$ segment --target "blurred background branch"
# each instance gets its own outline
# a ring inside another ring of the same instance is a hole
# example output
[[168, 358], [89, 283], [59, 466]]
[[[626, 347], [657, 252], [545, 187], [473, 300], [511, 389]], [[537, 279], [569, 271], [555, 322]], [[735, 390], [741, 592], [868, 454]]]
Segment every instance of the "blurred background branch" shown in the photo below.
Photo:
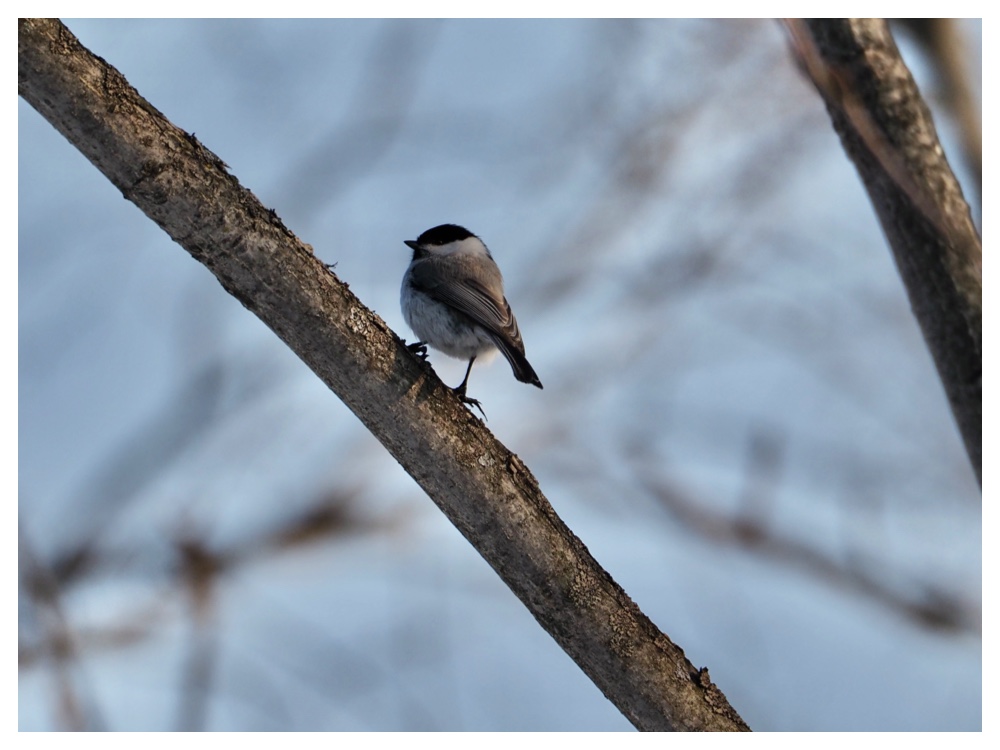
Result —
[[887, 22], [880, 19], [834, 19], [788, 22], [799, 59], [823, 97], [846, 150], [863, 179], [890, 244], [916, 316], [935, 362], [978, 479], [982, 477], [982, 243], [961, 189], [941, 148], [931, 114], [897, 50]]

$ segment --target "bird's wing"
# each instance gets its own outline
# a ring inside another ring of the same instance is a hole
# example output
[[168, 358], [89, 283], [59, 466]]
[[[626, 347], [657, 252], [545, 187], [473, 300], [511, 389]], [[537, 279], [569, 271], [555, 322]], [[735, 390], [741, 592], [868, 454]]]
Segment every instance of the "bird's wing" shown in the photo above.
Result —
[[509, 304], [502, 295], [498, 295], [476, 280], [466, 277], [458, 283], [441, 283], [438, 274], [428, 265], [417, 263], [412, 269], [411, 277], [414, 287], [441, 302], [466, 315], [475, 323], [494, 336], [503, 340], [509, 346], [512, 342], [515, 346], [523, 347], [517, 323]]
[[[469, 317], [472, 322], [483, 328], [510, 364], [517, 380], [542, 387], [537, 375], [525, 357], [523, 344], [517, 322], [505, 297], [465, 274], [454, 274], [457, 283], [442, 283], [438, 272], [429, 264], [418, 262], [411, 267], [411, 283], [415, 288], [436, 300]], [[495, 287], [503, 290], [498, 270]], [[445, 259], [434, 259], [439, 263]]]

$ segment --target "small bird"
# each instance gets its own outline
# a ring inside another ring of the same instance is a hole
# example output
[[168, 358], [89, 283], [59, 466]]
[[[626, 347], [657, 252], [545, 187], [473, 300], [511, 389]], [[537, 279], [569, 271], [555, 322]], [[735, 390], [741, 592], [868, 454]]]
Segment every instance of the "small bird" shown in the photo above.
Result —
[[510, 364], [517, 380], [543, 388], [542, 383], [527, 360], [517, 322], [504, 295], [502, 275], [483, 241], [464, 227], [452, 224], [444, 224], [425, 231], [415, 240], [404, 241], [413, 251], [412, 260], [404, 275], [401, 290], [401, 307], [404, 318], [419, 340], [407, 348], [426, 359], [426, 344], [452, 357], [469, 361], [465, 377], [460, 385], [452, 389], [463, 402], [476, 407], [485, 415], [479, 402], [465, 395], [473, 362], [493, 356], [498, 348]]

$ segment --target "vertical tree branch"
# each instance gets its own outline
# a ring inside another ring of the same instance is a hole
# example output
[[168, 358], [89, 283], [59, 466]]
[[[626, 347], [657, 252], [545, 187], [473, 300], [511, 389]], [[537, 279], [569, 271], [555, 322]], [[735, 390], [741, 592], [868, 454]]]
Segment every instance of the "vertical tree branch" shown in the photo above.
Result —
[[896, 47], [886, 22], [878, 19], [787, 20], [801, 63], [820, 91], [844, 147], [861, 176], [890, 245], [913, 309], [937, 368], [976, 475], [981, 484], [982, 409], [981, 405], [982, 315], [982, 244], [959, 184], [951, 170], [938, 139], [932, 117]]
[[540, 623], [634, 725], [645, 730], [747, 730], [746, 725], [702, 669], [695, 668], [680, 649], [643, 614], [557, 516], [526, 466], [503, 446], [404, 346], [286, 227], [229, 173], [221, 160], [167, 120], [129, 85], [118, 71], [86, 50], [59, 21], [22, 18], [19, 22], [19, 93], [131, 200], [219, 279], [220, 283], [273, 330], [345, 402], [485, 558]]

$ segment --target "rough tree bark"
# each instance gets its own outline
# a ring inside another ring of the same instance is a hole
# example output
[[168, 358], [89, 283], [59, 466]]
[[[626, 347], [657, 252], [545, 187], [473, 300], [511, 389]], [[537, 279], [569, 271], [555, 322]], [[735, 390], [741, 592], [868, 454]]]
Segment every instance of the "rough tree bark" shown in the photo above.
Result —
[[982, 435], [982, 245], [960, 186], [944, 156], [931, 115], [897, 49], [887, 23], [881, 19], [787, 20], [801, 63], [820, 91], [843, 145], [862, 178], [892, 250], [915, 315], [934, 360], [976, 475], [981, 485]]
[[644, 730], [748, 730], [705, 671], [694, 667], [679, 648], [645, 616], [556, 515], [528, 468], [499, 442], [402, 343], [373, 312], [369, 310], [283, 224], [231, 175], [221, 160], [145, 101], [114, 68], [88, 51], [56, 20], [20, 19], [19, 24], [19, 93], [133, 202], [218, 278], [223, 287], [270, 327], [357, 415], [482, 555], [558, 643], [635, 726]]

